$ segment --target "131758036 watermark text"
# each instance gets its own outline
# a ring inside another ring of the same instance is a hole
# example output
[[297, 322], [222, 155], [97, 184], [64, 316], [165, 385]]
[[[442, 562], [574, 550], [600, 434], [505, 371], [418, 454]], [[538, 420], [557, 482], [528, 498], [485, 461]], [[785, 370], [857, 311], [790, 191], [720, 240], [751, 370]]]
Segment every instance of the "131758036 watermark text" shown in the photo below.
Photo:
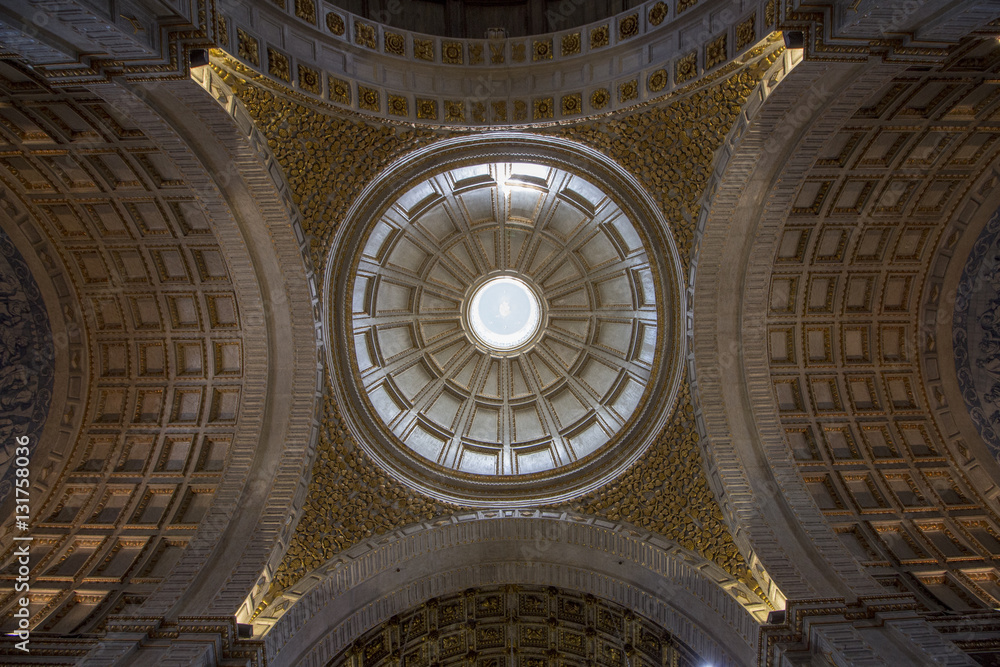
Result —
[[17, 621], [17, 629], [9, 634], [17, 639], [14, 646], [19, 650], [29, 653], [30, 630], [30, 545], [32, 538], [29, 532], [31, 514], [30, 509], [30, 442], [28, 436], [20, 436], [16, 439], [15, 460], [15, 510], [14, 515], [17, 531], [14, 537], [15, 545], [14, 552], [16, 563], [15, 593], [19, 594], [14, 606], [13, 616]]

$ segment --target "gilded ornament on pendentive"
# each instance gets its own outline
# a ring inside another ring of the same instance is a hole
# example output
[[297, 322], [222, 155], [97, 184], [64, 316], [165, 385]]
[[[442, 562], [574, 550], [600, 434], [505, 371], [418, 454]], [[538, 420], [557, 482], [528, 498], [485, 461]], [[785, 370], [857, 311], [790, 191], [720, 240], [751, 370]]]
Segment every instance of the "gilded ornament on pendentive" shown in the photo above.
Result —
[[564, 35], [561, 39], [561, 56], [567, 56], [580, 53], [581, 47], [581, 34], [578, 32]]
[[320, 79], [318, 71], [300, 63], [297, 67], [300, 88], [314, 94], [321, 94], [321, 89]]
[[376, 112], [380, 111], [380, 95], [378, 90], [358, 85], [359, 106], [363, 109]]
[[507, 105], [506, 101], [494, 101], [491, 103], [493, 114], [493, 121], [499, 123], [506, 123], [508, 118], [507, 113]]
[[239, 57], [249, 62], [256, 67], [260, 67], [258, 40], [239, 28], [237, 28], [238, 43], [237, 48], [237, 53]]
[[564, 116], [582, 114], [582, 93], [575, 93], [569, 95], [563, 96], [561, 100], [562, 113]]
[[503, 64], [505, 61], [505, 42], [490, 42], [489, 44], [491, 55], [491, 64]]
[[314, 0], [295, 0], [295, 13], [297, 17], [315, 25], [316, 19], [316, 12]]
[[591, 29], [590, 34], [590, 48], [593, 49], [607, 46], [609, 44], [610, 36], [610, 32], [608, 24]]
[[425, 39], [414, 39], [413, 42], [414, 56], [415, 58], [427, 61], [434, 61], [434, 44], [433, 40]]
[[372, 49], [376, 49], [376, 31], [375, 26], [358, 21], [354, 22], [355, 44]]
[[449, 101], [445, 100], [445, 121], [450, 122], [465, 122], [465, 105], [463, 101]]
[[692, 52], [678, 59], [676, 64], [675, 75], [676, 82], [681, 83], [689, 80], [695, 77], [697, 73], [697, 52]]
[[404, 35], [388, 31], [384, 31], [384, 49], [386, 53], [399, 56], [405, 56], [405, 40]]
[[619, 40], [625, 40], [631, 38], [639, 34], [639, 27], [638, 14], [631, 14], [620, 19], [618, 24], [619, 32]]
[[662, 91], [666, 86], [668, 82], [668, 75], [665, 69], [660, 69], [656, 70], [649, 76], [647, 84], [649, 90], [654, 93]]
[[475, 102], [472, 106], [471, 116], [476, 123], [486, 123], [486, 108], [484, 102]]
[[220, 14], [217, 18], [217, 42], [221, 45], [227, 45], [229, 41], [228, 25], [225, 17]]
[[351, 86], [349, 82], [332, 77], [328, 77], [328, 87], [330, 100], [345, 105], [350, 105], [351, 101]]
[[419, 119], [430, 120], [436, 120], [438, 115], [437, 110], [437, 104], [436, 100], [430, 99], [422, 99], [418, 98], [416, 101], [417, 112], [417, 116]]
[[610, 101], [610, 93], [605, 87], [594, 91], [592, 94], [590, 99], [591, 105], [594, 109], [599, 110], [603, 109]]
[[533, 61], [552, 59], [553, 55], [553, 47], [551, 38], [546, 40], [535, 40], [533, 43]]
[[343, 36], [345, 32], [345, 23], [343, 17], [333, 12], [327, 13], [325, 20], [328, 30], [335, 35], [339, 36]]
[[727, 59], [727, 34], [722, 34], [716, 39], [709, 43], [706, 49], [706, 69], [711, 68], [723, 62]]
[[618, 89], [619, 95], [619, 102], [627, 102], [636, 99], [638, 96], [638, 81], [634, 79], [620, 84]]
[[755, 24], [755, 15], [751, 15], [748, 19], [737, 26], [736, 37], [736, 47], [738, 50], [753, 43], [756, 39]]
[[484, 62], [483, 53], [483, 44], [469, 44], [469, 58], [470, 64], [481, 64]]
[[534, 119], [536, 120], [552, 118], [554, 114], [554, 103], [553, 98], [549, 97], [550, 98], [543, 98], [535, 99], [533, 104], [534, 110]]
[[527, 120], [527, 113], [528, 115], [527, 104], [522, 100], [514, 100], [514, 122]]
[[396, 116], [408, 116], [408, 103], [406, 97], [398, 95], [389, 94], [387, 100], [388, 114]]
[[447, 64], [464, 64], [464, 57], [463, 46], [461, 42], [454, 42], [448, 41], [442, 43], [442, 61]]
[[663, 2], [658, 2], [649, 10], [648, 19], [649, 23], [654, 26], [659, 26], [667, 16], [668, 12], [668, 6]]
[[270, 47], [268, 49], [268, 70], [270, 74], [287, 82], [290, 81], [290, 70], [288, 58], [283, 54]]

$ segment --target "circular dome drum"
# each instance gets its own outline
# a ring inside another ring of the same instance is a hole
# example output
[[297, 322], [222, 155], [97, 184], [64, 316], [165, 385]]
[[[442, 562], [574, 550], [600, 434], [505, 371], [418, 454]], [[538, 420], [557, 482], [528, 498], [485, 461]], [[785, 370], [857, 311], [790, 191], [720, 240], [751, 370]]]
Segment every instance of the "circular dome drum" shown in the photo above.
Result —
[[365, 191], [338, 232], [327, 268], [327, 349], [335, 394], [354, 438], [391, 474], [418, 490], [446, 501], [477, 505], [523, 505], [568, 498], [593, 488], [619, 473], [650, 445], [671, 410], [679, 383], [681, 295], [675, 246], [657, 209], [632, 180], [599, 154], [565, 141], [498, 133], [442, 142], [399, 161]]

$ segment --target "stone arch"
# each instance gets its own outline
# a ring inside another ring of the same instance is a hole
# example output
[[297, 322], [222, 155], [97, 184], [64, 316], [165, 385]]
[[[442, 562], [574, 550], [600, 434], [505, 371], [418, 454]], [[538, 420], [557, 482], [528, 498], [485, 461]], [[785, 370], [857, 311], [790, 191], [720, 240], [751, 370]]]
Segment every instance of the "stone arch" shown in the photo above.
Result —
[[716, 565], [653, 534], [608, 521], [568, 513], [525, 509], [470, 512], [410, 526], [364, 543], [331, 560], [283, 593], [255, 621], [255, 631], [263, 632], [269, 660], [278, 665], [323, 665], [361, 634], [399, 612], [433, 597], [488, 583], [526, 583], [570, 588], [637, 609], [715, 664], [753, 664], [760, 618], [767, 610], [760, 604], [752, 614], [743, 604], [757, 597]]

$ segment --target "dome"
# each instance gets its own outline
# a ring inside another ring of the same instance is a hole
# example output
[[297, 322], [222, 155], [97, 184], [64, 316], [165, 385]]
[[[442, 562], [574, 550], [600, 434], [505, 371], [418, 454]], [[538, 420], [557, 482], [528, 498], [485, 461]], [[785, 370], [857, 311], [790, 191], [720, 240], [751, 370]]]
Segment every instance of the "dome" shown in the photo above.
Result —
[[370, 218], [354, 217], [333, 256], [341, 260], [327, 284], [344, 286], [344, 298], [331, 298], [334, 329], [346, 344], [331, 342], [332, 368], [344, 371], [335, 381], [352, 408], [347, 416], [361, 443], [377, 443], [372, 453], [405, 480], [431, 492], [488, 503], [543, 497], [554, 489], [606, 478], [649, 444], [642, 437], [624, 442], [627, 435], [654, 435], [639, 419], [650, 416], [647, 400], [656, 387], [670, 386], [677, 365], [669, 351], [676, 348], [677, 264], [671, 253], [652, 253], [648, 236], [648, 210], [603, 184], [608, 182], [541, 151], [502, 158], [473, 151], [456, 165], [433, 168], [376, 195]]

